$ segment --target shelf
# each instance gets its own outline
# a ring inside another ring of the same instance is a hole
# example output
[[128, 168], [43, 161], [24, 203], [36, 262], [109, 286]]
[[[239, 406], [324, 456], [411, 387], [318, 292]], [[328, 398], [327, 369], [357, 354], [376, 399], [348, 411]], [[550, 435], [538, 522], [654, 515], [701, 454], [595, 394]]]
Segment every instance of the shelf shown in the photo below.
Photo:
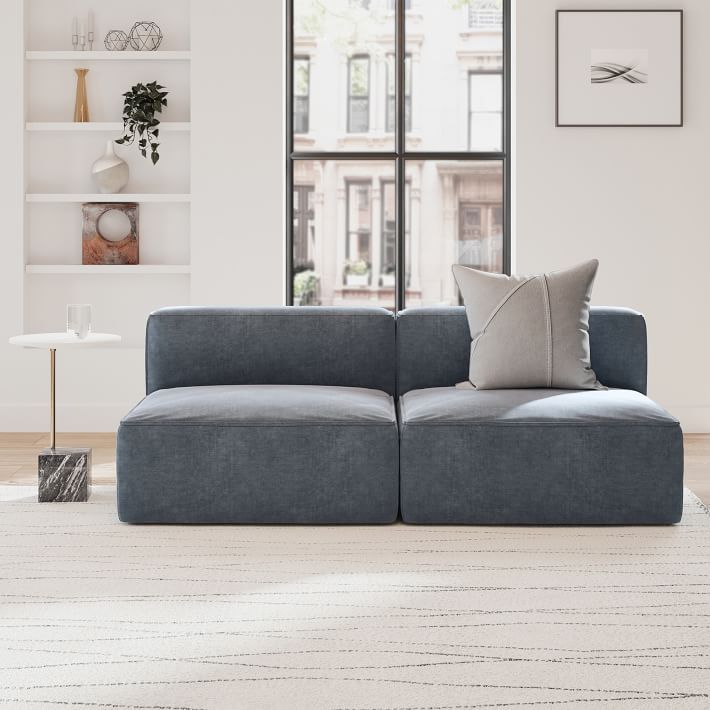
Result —
[[91, 274], [112, 275], [159, 275], [190, 274], [190, 265], [61, 265], [27, 264], [25, 270], [27, 274], [54, 274], [73, 275], [78, 274], [87, 275]]
[[34, 61], [59, 61], [63, 60], [76, 62], [81, 61], [128, 61], [132, 60], [141, 61], [189, 61], [191, 56], [190, 51], [105, 51], [27, 51], [25, 55], [27, 60]]
[[[123, 122], [88, 122], [84, 123], [76, 122], [27, 122], [25, 125], [26, 130], [30, 132], [71, 132], [75, 133], [94, 132], [121, 132], [123, 129]], [[161, 122], [159, 128], [161, 132], [187, 132], [191, 130], [191, 126], [190, 122]]]
[[72, 203], [95, 202], [119, 202], [158, 203], [176, 203], [183, 202], [188, 204], [191, 200], [191, 195], [187, 193], [174, 194], [164, 193], [122, 193], [112, 194], [90, 193], [26, 193], [26, 201], [33, 203]]

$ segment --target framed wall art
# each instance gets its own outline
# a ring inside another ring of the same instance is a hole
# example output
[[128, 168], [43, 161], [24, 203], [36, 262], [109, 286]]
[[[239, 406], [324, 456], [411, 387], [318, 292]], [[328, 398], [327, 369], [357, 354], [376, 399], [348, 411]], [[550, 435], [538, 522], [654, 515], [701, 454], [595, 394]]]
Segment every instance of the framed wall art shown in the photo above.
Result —
[[683, 125], [683, 10], [557, 10], [556, 18], [556, 126], [658, 126], [677, 127]]

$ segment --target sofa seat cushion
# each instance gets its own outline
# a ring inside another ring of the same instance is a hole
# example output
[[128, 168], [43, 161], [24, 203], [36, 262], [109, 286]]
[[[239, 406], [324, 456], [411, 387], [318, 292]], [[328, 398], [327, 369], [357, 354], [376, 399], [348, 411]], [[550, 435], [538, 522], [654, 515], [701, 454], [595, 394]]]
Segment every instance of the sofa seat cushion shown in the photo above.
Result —
[[301, 385], [232, 385], [162, 389], [149, 394], [120, 424], [117, 441], [118, 512], [120, 520], [137, 523], [300, 523], [304, 524], [383, 523], [395, 521], [398, 511], [398, 431], [393, 398], [382, 391], [356, 388]]
[[297, 426], [337, 424], [342, 425], [354, 424], [367, 425], [394, 424], [396, 420], [392, 397], [381, 391], [359, 388], [301, 385], [222, 385], [172, 388], [153, 392], [141, 401], [123, 420], [123, 425], [175, 425], [208, 424], [219, 426]]
[[682, 509], [683, 459], [682, 433], [677, 420], [639, 392], [624, 390], [479, 390], [448, 388], [412, 390], [400, 399], [400, 446], [401, 512], [404, 522], [432, 524], [667, 524], [679, 521]]
[[402, 397], [400, 406], [403, 425], [469, 424], [583, 426], [606, 425], [678, 426], [678, 421], [650, 399], [635, 391], [614, 389], [602, 390], [517, 389], [501, 390], [483, 390], [448, 388], [432, 388], [412, 391]]

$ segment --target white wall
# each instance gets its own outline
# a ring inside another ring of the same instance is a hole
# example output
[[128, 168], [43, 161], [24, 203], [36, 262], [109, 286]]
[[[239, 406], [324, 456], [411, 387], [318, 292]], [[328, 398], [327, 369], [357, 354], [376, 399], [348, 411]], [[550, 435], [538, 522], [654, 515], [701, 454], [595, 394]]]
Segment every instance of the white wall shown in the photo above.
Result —
[[528, 272], [566, 266], [590, 257], [599, 257], [600, 267], [593, 295], [593, 304], [633, 306], [646, 315], [649, 335], [649, 394], [680, 418], [686, 431], [710, 431], [710, 381], [705, 375], [710, 353], [710, 332], [706, 323], [710, 301], [708, 203], [710, 152], [710, 95], [705, 78], [710, 64], [705, 31], [710, 25], [710, 3], [704, 0], [628, 0], [603, 3], [603, 7], [685, 9], [685, 126], [681, 128], [554, 128], [555, 9], [586, 8], [596, 6], [588, 0], [517, 0], [516, 155], [517, 271]]
[[230, 0], [192, 0], [192, 188], [193, 196], [191, 301], [195, 304], [226, 305], [281, 305], [284, 301], [284, 173], [283, 0], [262, 0], [257, 3], [234, 2]]
[[[649, 325], [650, 393], [680, 418], [687, 431], [710, 431], [710, 382], [704, 377], [710, 342], [705, 320], [710, 294], [706, 270], [710, 247], [705, 208], [710, 158], [710, 98], [705, 79], [710, 61], [705, 50], [705, 28], [710, 26], [710, 4], [705, 0], [629, 0], [604, 3], [606, 7], [683, 7], [685, 11], [685, 128], [675, 129], [579, 129], [554, 127], [554, 9], [590, 6], [589, 0], [517, 0], [516, 171], [517, 270], [528, 271], [562, 267], [595, 255], [601, 262], [593, 302], [636, 307], [645, 313]], [[242, 4], [223, 0], [193, 0], [191, 39], [194, 56], [191, 81], [193, 95], [192, 172], [192, 303], [253, 305], [283, 302], [283, 158], [282, 101], [283, 33], [281, 0], [266, 0], [250, 4], [246, 22]], [[0, 111], [0, 135], [5, 136], [0, 174], [0, 213], [3, 223], [0, 277], [0, 430], [46, 429], [47, 354], [22, 351], [5, 346], [6, 337], [22, 330], [22, 253], [19, 173], [21, 110]], [[99, 351], [69, 354], [59, 359], [60, 430], [108, 430], [143, 392], [142, 355], [139, 350], [116, 351], [102, 359]], [[0, 83], [9, 95], [21, 95], [21, 70], [19, 1], [3, 3], [3, 22], [8, 31], [0, 51]]]

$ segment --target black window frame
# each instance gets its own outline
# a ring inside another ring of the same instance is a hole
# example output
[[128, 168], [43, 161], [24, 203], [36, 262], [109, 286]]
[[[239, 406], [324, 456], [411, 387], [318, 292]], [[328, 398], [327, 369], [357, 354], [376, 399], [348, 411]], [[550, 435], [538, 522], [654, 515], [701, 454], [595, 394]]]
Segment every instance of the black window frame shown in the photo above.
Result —
[[[395, 166], [397, 229], [395, 308], [398, 312], [406, 307], [405, 201], [406, 161], [441, 160], [455, 160], [471, 162], [501, 161], [503, 170], [503, 273], [510, 274], [511, 246], [511, 19], [511, 0], [502, 0], [503, 24], [503, 143], [501, 151], [486, 152], [472, 151], [420, 151], [408, 150], [406, 144], [404, 87], [405, 83], [405, 24], [406, 10], [403, 0], [396, 1], [395, 22], [396, 107], [395, 146], [393, 151], [296, 151], [294, 147], [293, 114], [294, 7], [294, 0], [286, 0], [286, 174], [285, 221], [286, 237], [285, 300], [287, 305], [293, 305], [293, 197], [294, 163], [298, 160], [326, 161], [331, 160], [374, 161], [392, 161]], [[350, 78], [348, 69], [348, 98], [350, 94]]]

